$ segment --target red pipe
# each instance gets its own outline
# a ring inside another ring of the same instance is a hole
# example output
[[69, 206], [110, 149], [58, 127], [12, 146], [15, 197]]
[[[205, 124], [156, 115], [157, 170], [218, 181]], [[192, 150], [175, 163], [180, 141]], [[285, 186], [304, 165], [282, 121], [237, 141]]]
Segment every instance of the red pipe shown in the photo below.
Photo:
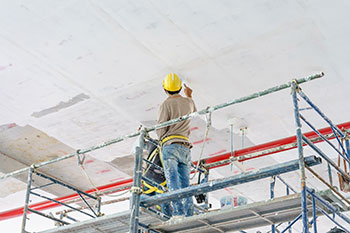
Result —
[[[239, 150], [234, 151], [233, 154], [234, 157], [237, 157], [245, 155], [278, 147], [294, 143], [297, 141], [296, 136], [292, 136], [286, 138], [266, 143]], [[231, 153], [229, 151], [228, 153], [205, 159], [205, 164], [210, 164], [212, 163], [229, 159], [231, 157]], [[296, 148], [297, 146], [292, 147], [271, 152], [267, 152], [261, 155], [250, 158], [243, 159], [238, 161], [243, 161], [264, 156]], [[332, 128], [328, 127], [317, 130], [323, 135], [332, 134]], [[350, 129], [350, 122], [345, 122], [336, 126], [340, 129]], [[306, 133], [303, 135], [310, 139], [318, 137], [317, 133], [313, 131]], [[313, 143], [322, 142], [324, 140], [320, 139]], [[214, 167], [217, 167], [227, 165], [227, 163], [220, 165]], [[336, 137], [332, 137], [328, 139], [332, 139]]]
[[[286, 138], [266, 143], [239, 150], [234, 151], [234, 157], [238, 157], [256, 152], [262, 151], [289, 144], [296, 143], [296, 136]], [[24, 208], [21, 207], [16, 209], [10, 210], [4, 212], [0, 212], [0, 221], [11, 218], [21, 216], [23, 213]], [[133, 179], [129, 179], [121, 181], [99, 187], [97, 188], [101, 191], [106, 191], [115, 188], [132, 184]], [[60, 206], [60, 204], [54, 202], [48, 201], [42, 202], [30, 205], [29, 208], [37, 210], [43, 210], [51, 208]], [[205, 159], [205, 164], [208, 164], [229, 159], [232, 153], [227, 153], [220, 155]], [[243, 159], [239, 161], [243, 161], [276, 153], [296, 148], [295, 146], [289, 148], [271, 152], [268, 152], [258, 156], [251, 158]], [[57, 201], [65, 202], [79, 197], [79, 194], [74, 194], [63, 197], [56, 198]], [[333, 133], [330, 127], [318, 130], [320, 133], [324, 135]], [[350, 129], [350, 121], [342, 124], [337, 125], [339, 129]], [[313, 131], [304, 134], [307, 138], [311, 139], [319, 136]], [[87, 191], [87, 193], [91, 193], [96, 191], [95, 189], [91, 189]], [[214, 167], [223, 166], [227, 164], [222, 164]], [[316, 141], [321, 142], [322, 140]]]
[[[20, 207], [18, 208], [6, 211], [0, 213], [0, 221], [23, 215], [24, 211], [24, 207]], [[38, 203], [30, 205], [29, 204], [29, 208], [39, 211], [39, 210], [43, 210], [60, 206], [62, 206], [58, 203], [57, 203], [50, 201], [45, 201], [43, 202]], [[110, 189], [115, 188], [122, 186], [125, 186], [132, 183], [133, 179], [129, 179], [125, 180], [113, 183], [98, 187], [98, 188], [102, 193], [102, 191], [106, 191]], [[73, 194], [67, 196], [56, 198], [55, 200], [62, 202], [66, 202], [80, 197], [79, 196], [78, 194]], [[88, 193], [92, 193], [97, 191], [95, 189], [91, 189], [84, 192]]]

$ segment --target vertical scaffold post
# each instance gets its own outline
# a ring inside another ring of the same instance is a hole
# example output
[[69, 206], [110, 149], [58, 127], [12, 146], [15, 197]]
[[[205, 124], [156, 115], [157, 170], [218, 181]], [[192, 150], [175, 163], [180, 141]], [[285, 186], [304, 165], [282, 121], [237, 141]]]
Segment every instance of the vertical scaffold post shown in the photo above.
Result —
[[291, 84], [292, 84], [292, 94], [294, 109], [294, 113], [296, 125], [296, 131], [297, 143], [299, 159], [299, 164], [301, 183], [301, 199], [302, 215], [303, 229], [303, 233], [308, 233], [308, 223], [306, 199], [306, 184], [305, 171], [305, 167], [303, 151], [303, 146], [302, 137], [301, 126], [300, 115], [297, 97], [297, 93], [299, 89], [297, 82], [294, 79]]
[[[234, 144], [233, 138], [234, 140], [233, 127], [233, 122], [231, 122], [230, 125], [230, 147], [231, 145], [230, 150], [231, 155], [230, 159], [232, 160], [234, 158], [233, 154]], [[232, 172], [233, 169], [233, 162], [231, 160], [230, 168]]]
[[26, 233], [25, 228], [26, 224], [27, 214], [29, 206], [30, 195], [31, 189], [32, 179], [32, 175], [34, 171], [34, 168], [31, 166], [29, 169], [28, 173], [27, 188], [25, 200], [24, 210], [23, 214], [21, 230], [21, 233]]
[[96, 211], [97, 209], [97, 215], [100, 216], [101, 216], [101, 198], [99, 195], [97, 198], [97, 206]]
[[[286, 185], [286, 195], [288, 196], [290, 193], [289, 187], [290, 186]], [[288, 230], [289, 233], [292, 233], [292, 229], [290, 227]], [[288, 222], [288, 226], [290, 223], [291, 222]]]
[[[271, 176], [270, 187], [270, 198], [273, 199], [274, 197], [274, 193], [276, 178], [274, 175], [272, 178]], [[271, 227], [271, 233], [275, 233], [276, 232], [276, 228], [274, 224], [272, 224]]]
[[327, 164], [328, 170], [329, 182], [332, 187], [333, 185], [332, 173], [330, 164], [329, 163]]
[[[346, 133], [345, 141], [345, 145], [346, 149], [348, 155], [350, 156], [350, 148], [349, 135], [350, 134]], [[350, 162], [349, 165], [350, 167]]]
[[317, 233], [317, 220], [316, 207], [316, 203], [315, 198], [316, 197], [312, 196], [312, 201], [313, 217], [313, 223], [314, 233]]
[[142, 158], [143, 154], [144, 142], [145, 129], [143, 128], [142, 127], [141, 132], [139, 138], [139, 144], [136, 148], [135, 157], [135, 163], [133, 177], [133, 185], [131, 189], [132, 195], [130, 203], [131, 215], [130, 217], [129, 230], [130, 233], [137, 233], [138, 231], [139, 219], [139, 211], [140, 201], [141, 189], [142, 167]]
[[[210, 207], [208, 196], [208, 193], [206, 193], [205, 198], [205, 207], [207, 210], [211, 208]], [[209, 169], [207, 169], [205, 173], [205, 182], [209, 182]]]

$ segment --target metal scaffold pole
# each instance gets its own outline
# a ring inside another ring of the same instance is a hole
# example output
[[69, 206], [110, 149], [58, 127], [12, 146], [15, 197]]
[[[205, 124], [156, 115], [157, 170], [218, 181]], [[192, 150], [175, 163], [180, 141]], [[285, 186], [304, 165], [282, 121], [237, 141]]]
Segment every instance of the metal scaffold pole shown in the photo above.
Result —
[[130, 215], [129, 232], [132, 233], [138, 233], [139, 217], [140, 196], [142, 192], [141, 190], [142, 168], [142, 159], [143, 155], [144, 141], [145, 129], [143, 128], [142, 127], [139, 139], [139, 145], [136, 147], [135, 158], [134, 172], [133, 177], [134, 177], [133, 181], [133, 185], [131, 188], [132, 196], [130, 201], [131, 217]]
[[[269, 177], [282, 174], [299, 169], [300, 160], [293, 160], [288, 162], [278, 164], [267, 167], [254, 171], [240, 174], [219, 179], [189, 187], [181, 189], [182, 190], [171, 191], [160, 195], [150, 196], [143, 195], [141, 200], [142, 206], [148, 207], [162, 203], [172, 201], [176, 199], [185, 198], [200, 194], [214, 191], [228, 187], [253, 181], [258, 180]], [[311, 166], [317, 165], [321, 163], [321, 159], [314, 156], [305, 157], [305, 161], [306, 165]]]
[[[276, 180], [276, 176], [274, 176], [271, 178], [270, 187], [270, 199], [273, 199], [275, 195], [274, 192]], [[271, 227], [271, 233], [275, 233], [276, 232], [276, 228], [275, 224], [272, 224]]]
[[29, 204], [31, 188], [32, 180], [32, 175], [34, 171], [35, 170], [31, 167], [30, 167], [28, 172], [27, 187], [26, 195], [25, 200], [25, 204], [24, 209], [23, 216], [22, 220], [21, 233], [26, 233], [25, 229], [27, 217], [27, 213], [29, 208]]
[[308, 233], [308, 222], [306, 198], [306, 184], [305, 171], [305, 167], [303, 151], [303, 146], [302, 137], [301, 126], [300, 115], [297, 97], [298, 87], [299, 89], [298, 84], [296, 80], [292, 82], [292, 96], [294, 108], [294, 113], [296, 125], [297, 147], [298, 147], [299, 163], [300, 174], [301, 184], [301, 199], [302, 215], [303, 229], [303, 233]]

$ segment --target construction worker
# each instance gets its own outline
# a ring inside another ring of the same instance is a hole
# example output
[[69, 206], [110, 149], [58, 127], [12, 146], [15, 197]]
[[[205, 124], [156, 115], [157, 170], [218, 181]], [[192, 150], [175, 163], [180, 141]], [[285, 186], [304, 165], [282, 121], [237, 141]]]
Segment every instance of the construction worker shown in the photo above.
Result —
[[[190, 120], [186, 120], [175, 124], [161, 128], [156, 131], [162, 146], [162, 153], [165, 177], [166, 177], [168, 189], [172, 191], [183, 188], [189, 187], [190, 183], [190, 179], [191, 157], [190, 150], [192, 146], [189, 141], [190, 129]], [[163, 88], [168, 97], [160, 106], [158, 114], [158, 123], [162, 123], [191, 113], [197, 111], [193, 100], [192, 99], [192, 90], [184, 84], [184, 92], [187, 97], [184, 97], [179, 94], [182, 88], [182, 83], [179, 77], [174, 73], [170, 73], [163, 79]], [[173, 216], [193, 216], [193, 201], [191, 197], [180, 200], [172, 201]]]

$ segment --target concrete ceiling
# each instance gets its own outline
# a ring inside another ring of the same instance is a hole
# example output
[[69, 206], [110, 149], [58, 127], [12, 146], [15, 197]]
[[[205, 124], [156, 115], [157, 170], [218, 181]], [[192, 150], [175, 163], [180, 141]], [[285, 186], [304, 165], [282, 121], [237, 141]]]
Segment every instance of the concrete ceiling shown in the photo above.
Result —
[[[0, 113], [1, 137], [0, 152], [27, 165], [49, 156], [41, 158], [23, 159], [24, 146], [18, 152], [9, 149], [10, 145], [21, 145], [12, 140], [14, 131], [28, 129], [35, 139], [35, 132], [45, 136], [46, 140], [53, 140], [70, 151], [89, 147], [111, 139], [135, 132], [141, 124], [148, 126], [155, 124], [158, 107], [166, 97], [161, 86], [162, 78], [169, 72], [177, 72], [193, 90], [193, 96], [198, 110], [221, 103], [322, 71], [326, 77], [302, 85], [303, 89], [336, 125], [350, 120], [350, 111], [347, 97], [350, 84], [348, 61], [350, 34], [349, 1], [315, 1], [274, 1], [270, 0], [252, 1], [219, 0], [215, 1], [107, 0], [12, 1], [3, 0], [0, 9]], [[230, 139], [228, 119], [235, 118], [235, 149], [291, 136], [295, 133], [293, 110], [289, 89], [215, 112], [209, 135], [210, 139], [204, 150], [205, 158], [230, 150]], [[95, 179], [100, 186], [111, 180], [129, 178], [131, 168], [126, 171], [116, 166], [118, 160], [130, 156], [134, 140], [129, 140], [89, 153], [90, 158], [103, 165], [95, 167], [92, 174], [107, 170], [104, 174], [108, 179]], [[195, 118], [192, 123], [192, 141], [196, 142], [192, 154], [193, 160], [198, 159], [205, 130], [205, 118]], [[255, 169], [264, 164], [276, 163], [298, 157], [294, 151], [253, 162], [245, 164], [246, 168]], [[9, 182], [18, 188], [0, 192], [4, 199], [9, 193], [25, 189], [25, 185], [15, 179]], [[319, 128], [328, 126], [315, 114], [307, 112], [306, 116]], [[62, 179], [73, 184], [80, 174], [72, 172], [60, 175]], [[243, 146], [238, 130], [243, 125], [249, 129]], [[4, 174], [19, 164], [8, 161], [8, 166], [0, 166]], [[230, 170], [213, 172], [213, 178], [230, 174]], [[8, 186], [8, 181], [0, 181], [1, 187]], [[17, 140], [24, 140], [23, 134], [17, 134]], [[252, 194], [251, 199], [255, 200], [261, 198]], [[31, 149], [38, 151], [40, 143]], [[56, 147], [55, 155], [62, 155]], [[57, 167], [53, 172], [63, 172]], [[54, 190], [51, 194], [59, 195]]]

